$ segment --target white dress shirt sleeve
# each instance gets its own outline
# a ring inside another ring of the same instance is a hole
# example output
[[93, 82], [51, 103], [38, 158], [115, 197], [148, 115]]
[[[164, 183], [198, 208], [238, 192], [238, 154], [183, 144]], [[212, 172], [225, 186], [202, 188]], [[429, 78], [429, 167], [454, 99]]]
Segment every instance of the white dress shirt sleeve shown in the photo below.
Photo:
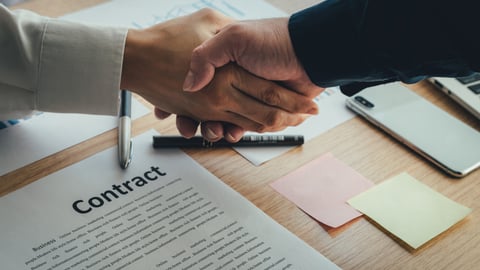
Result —
[[18, 117], [32, 111], [42, 111], [115, 115], [118, 109], [118, 101], [124, 48], [127, 30], [123, 28], [96, 26], [70, 22], [43, 17], [28, 11], [10, 11], [0, 4], [0, 121]]

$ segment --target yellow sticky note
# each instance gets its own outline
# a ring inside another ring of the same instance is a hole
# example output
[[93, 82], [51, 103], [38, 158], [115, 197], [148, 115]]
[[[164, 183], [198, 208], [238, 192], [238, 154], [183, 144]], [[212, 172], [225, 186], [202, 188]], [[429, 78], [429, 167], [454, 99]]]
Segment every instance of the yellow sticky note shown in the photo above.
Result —
[[372, 219], [384, 228], [402, 240], [415, 249], [419, 247], [464, 218], [471, 212], [471, 209], [453, 201], [418, 181], [406, 173], [402, 173], [348, 200], [349, 204]]

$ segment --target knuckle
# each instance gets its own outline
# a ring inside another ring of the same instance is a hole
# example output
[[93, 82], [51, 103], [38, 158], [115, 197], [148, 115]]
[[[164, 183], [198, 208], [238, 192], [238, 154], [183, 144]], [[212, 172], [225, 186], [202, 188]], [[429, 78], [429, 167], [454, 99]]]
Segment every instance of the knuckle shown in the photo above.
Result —
[[281, 125], [282, 121], [282, 117], [280, 112], [276, 110], [274, 111], [268, 112], [265, 116], [264, 120], [265, 124], [264, 125], [269, 128], [272, 129]]
[[203, 8], [197, 12], [205, 19], [208, 20], [213, 20], [217, 15], [216, 11], [212, 9], [207, 7], [208, 8]]
[[306, 111], [311, 110], [317, 107], [317, 106], [311, 99], [302, 96], [298, 98], [291, 104], [292, 108], [291, 109], [293, 113], [300, 113]]
[[202, 58], [205, 49], [205, 45], [201, 44], [200, 45], [193, 49], [191, 56], [192, 60], [198, 60]]
[[292, 124], [292, 126], [297, 126], [303, 123], [306, 119], [307, 118], [301, 117], [297, 117]]
[[227, 17], [220, 12], [211, 8], [202, 8], [199, 12], [204, 20], [210, 23], [217, 24], [224, 24], [228, 22]]
[[253, 128], [253, 132], [254, 131], [258, 133], [263, 133], [267, 131], [267, 127], [265, 125], [259, 124], [257, 125]]
[[243, 32], [243, 25], [240, 23], [235, 23], [228, 25], [228, 31], [233, 35], [238, 35]]
[[249, 32], [248, 30], [242, 22], [233, 22], [235, 23], [231, 23], [226, 26], [225, 27], [225, 31], [222, 32], [227, 33], [229, 38], [230, 42], [237, 44], [243, 44], [248, 38]]
[[269, 85], [262, 91], [261, 95], [261, 99], [266, 103], [270, 105], [279, 105], [281, 100], [281, 96], [280, 95], [273, 85]]

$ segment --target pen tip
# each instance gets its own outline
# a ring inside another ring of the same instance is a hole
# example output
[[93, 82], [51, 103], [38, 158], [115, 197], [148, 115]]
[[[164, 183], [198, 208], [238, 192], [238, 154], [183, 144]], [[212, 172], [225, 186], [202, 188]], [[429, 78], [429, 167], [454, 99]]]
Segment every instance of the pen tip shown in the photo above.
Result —
[[122, 163], [120, 163], [120, 167], [123, 169], [127, 169], [128, 165], [129, 167], [130, 161], [131, 160], [128, 160]]

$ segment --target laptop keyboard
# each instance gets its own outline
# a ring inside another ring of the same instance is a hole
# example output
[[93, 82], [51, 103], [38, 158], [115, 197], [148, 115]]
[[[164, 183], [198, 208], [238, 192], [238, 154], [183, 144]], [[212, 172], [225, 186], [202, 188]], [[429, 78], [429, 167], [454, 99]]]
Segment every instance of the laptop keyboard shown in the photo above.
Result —
[[458, 81], [465, 85], [474, 93], [478, 95], [480, 95], [480, 73], [474, 73], [474, 74], [469, 76], [456, 78]]

